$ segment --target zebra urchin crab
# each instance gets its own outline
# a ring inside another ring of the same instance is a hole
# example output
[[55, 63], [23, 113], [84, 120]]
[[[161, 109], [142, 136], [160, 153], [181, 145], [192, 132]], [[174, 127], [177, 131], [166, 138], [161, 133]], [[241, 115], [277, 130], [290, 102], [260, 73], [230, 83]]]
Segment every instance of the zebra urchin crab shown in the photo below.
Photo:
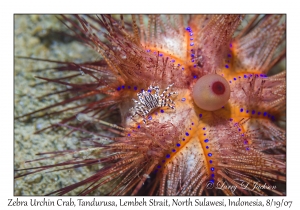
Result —
[[[134, 99], [132, 100], [137, 104], [134, 108], [134, 113], [132, 117], [136, 116], [137, 115], [141, 116], [143, 118], [143, 122], [146, 123], [146, 119], [147, 115], [153, 111], [155, 109], [159, 107], [164, 107], [168, 106], [170, 108], [175, 110], [175, 105], [174, 101], [169, 98], [173, 95], [178, 93], [172, 92], [167, 94], [167, 92], [173, 85], [174, 84], [170, 84], [160, 95], [160, 89], [158, 86], [154, 86], [154, 88], [151, 84], [147, 91], [143, 90], [139, 93], [137, 95], [139, 99], [139, 101], [138, 101]], [[156, 92], [152, 94], [153, 89]]]

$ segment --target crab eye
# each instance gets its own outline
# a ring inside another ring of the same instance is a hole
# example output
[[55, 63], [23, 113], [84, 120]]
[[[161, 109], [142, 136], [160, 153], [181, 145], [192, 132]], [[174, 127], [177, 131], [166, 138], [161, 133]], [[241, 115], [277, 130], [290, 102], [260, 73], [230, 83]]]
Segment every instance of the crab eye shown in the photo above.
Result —
[[193, 97], [194, 101], [199, 108], [209, 111], [214, 111], [221, 108], [223, 106], [227, 103], [230, 97], [230, 87], [227, 81], [222, 77], [216, 74], [209, 74], [202, 77], [196, 82], [194, 87], [193, 90]]

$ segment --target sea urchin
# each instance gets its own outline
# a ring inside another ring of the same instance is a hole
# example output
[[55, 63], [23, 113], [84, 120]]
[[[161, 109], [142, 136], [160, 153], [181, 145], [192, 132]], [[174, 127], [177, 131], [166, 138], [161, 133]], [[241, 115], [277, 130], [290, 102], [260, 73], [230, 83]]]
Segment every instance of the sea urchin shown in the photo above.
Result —
[[[52, 192], [59, 195], [66, 194], [79, 187], [84, 187], [78, 194], [87, 195], [105, 186], [110, 186], [102, 193], [106, 195], [285, 195], [286, 174], [286, 139], [285, 130], [286, 86], [285, 70], [274, 75], [273, 69], [285, 56], [285, 17], [281, 15], [254, 15], [250, 18], [240, 15], [135, 15], [127, 16], [95, 15], [66, 16], [62, 15], [58, 18], [70, 29], [70, 37], [88, 45], [98, 53], [98, 59], [88, 62], [66, 62], [45, 60], [59, 65], [53, 69], [61, 74], [55, 78], [38, 77], [46, 82], [65, 86], [65, 88], [52, 94], [63, 94], [64, 98], [62, 101], [18, 117], [22, 119], [36, 117], [44, 111], [48, 111], [44, 116], [62, 115], [64, 112], [71, 111], [71, 115], [62, 118], [59, 122], [51, 124], [48, 128], [68, 128], [71, 133], [79, 131], [85, 133], [84, 141], [87, 145], [83, 148], [45, 153], [51, 156], [45, 158], [66, 157], [62, 162], [38, 167], [27, 168], [25, 172], [17, 168], [15, 177], [22, 177], [29, 174], [51, 169], [69, 169], [95, 165], [100, 166], [94, 173], [75, 183]], [[235, 190], [228, 188], [217, 188], [221, 185], [236, 186]], [[240, 25], [243, 19], [247, 19], [246, 24]], [[50, 111], [58, 106], [60, 110]]]

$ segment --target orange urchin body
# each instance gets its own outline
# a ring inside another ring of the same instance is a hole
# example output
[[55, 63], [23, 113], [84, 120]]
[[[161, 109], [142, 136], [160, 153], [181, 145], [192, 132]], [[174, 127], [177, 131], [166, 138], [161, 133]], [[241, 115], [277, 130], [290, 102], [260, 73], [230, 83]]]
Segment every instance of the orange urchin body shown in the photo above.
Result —
[[[97, 80], [87, 86], [78, 86], [80, 95], [63, 102], [60, 105], [98, 94], [106, 94], [101, 100], [88, 104], [79, 112], [81, 121], [99, 123], [109, 127], [107, 135], [101, 135], [102, 138], [107, 138], [111, 141], [105, 144], [94, 142], [101, 152], [99, 158], [87, 160], [79, 160], [71, 165], [103, 163], [103, 167], [92, 176], [78, 183], [54, 192], [58, 194], [64, 194], [81, 185], [90, 185], [80, 194], [87, 194], [108, 183], [114, 183], [108, 194], [113, 195], [264, 195], [272, 194], [285, 195], [285, 190], [270, 189], [262, 190], [253, 186], [268, 184], [272, 186], [278, 182], [285, 183], [285, 130], [274, 123], [285, 115], [285, 72], [272, 76], [267, 76], [267, 72], [283, 55], [275, 51], [283, 40], [285, 25], [279, 16], [268, 16], [256, 23], [256, 17], [233, 39], [234, 34], [244, 16], [238, 15], [216, 15], [168, 16], [164, 17], [153, 15], [147, 17], [132, 15], [131, 27], [124, 23], [123, 16], [119, 21], [109, 16], [94, 17], [89, 15], [89, 23], [82, 17], [76, 17], [80, 24], [76, 25], [72, 18], [63, 16], [65, 22], [76, 28], [76, 35], [98, 52], [103, 57], [102, 61], [85, 64], [67, 64], [66, 67], [74, 71], [80, 70]], [[121, 125], [115, 125], [105, 122], [97, 114], [101, 110], [119, 110], [121, 117]], [[225, 188], [217, 188], [218, 185], [236, 186], [236, 191]], [[105, 28], [106, 32], [98, 32], [96, 28]], [[63, 123], [75, 119], [76, 115]], [[245, 182], [250, 190], [244, 188]]]

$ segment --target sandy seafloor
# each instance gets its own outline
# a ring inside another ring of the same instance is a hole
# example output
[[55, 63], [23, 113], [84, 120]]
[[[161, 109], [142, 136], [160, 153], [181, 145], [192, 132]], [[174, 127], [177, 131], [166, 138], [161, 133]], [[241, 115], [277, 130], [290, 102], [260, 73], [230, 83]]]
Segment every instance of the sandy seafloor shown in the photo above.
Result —
[[[44, 58], [62, 61], [82, 61], [82, 55], [84, 55], [84, 61], [94, 60], [97, 59], [97, 54], [88, 47], [77, 42], [58, 35], [54, 32], [66, 30], [66, 27], [53, 15], [14, 15], [14, 56], [25, 56], [37, 58]], [[49, 130], [40, 134], [34, 134], [34, 132], [49, 125], [50, 122], [55, 122], [55, 119], [44, 117], [27, 120], [23, 122], [19, 120], [14, 120], [14, 169], [19, 169], [49, 164], [53, 164], [65, 160], [60, 158], [30, 163], [25, 163], [26, 160], [32, 160], [40, 157], [35, 154], [42, 152], [47, 152], [70, 149], [75, 149], [79, 147], [81, 143], [76, 134], [64, 138], [65, 131], [61, 130], [53, 131]], [[55, 78], [63, 75], [55, 73], [51, 70], [46, 70], [38, 72], [33, 70], [41, 69], [56, 65], [51, 63], [15, 58], [14, 63], [14, 116], [16, 117], [52, 104], [63, 99], [57, 95], [47, 97], [42, 100], [37, 99], [37, 97], [56, 90], [61, 90], [65, 87], [44, 82], [41, 80], [34, 77], [36, 76], [42, 76], [50, 78]], [[94, 173], [95, 169], [91, 167], [85, 168], [73, 170], [66, 170], [48, 173], [43, 172], [16, 179], [14, 183], [14, 195], [44, 195], [51, 192], [79, 181]], [[73, 195], [79, 192], [82, 188], [70, 193]], [[62, 118], [63, 114], [57, 117]]]

